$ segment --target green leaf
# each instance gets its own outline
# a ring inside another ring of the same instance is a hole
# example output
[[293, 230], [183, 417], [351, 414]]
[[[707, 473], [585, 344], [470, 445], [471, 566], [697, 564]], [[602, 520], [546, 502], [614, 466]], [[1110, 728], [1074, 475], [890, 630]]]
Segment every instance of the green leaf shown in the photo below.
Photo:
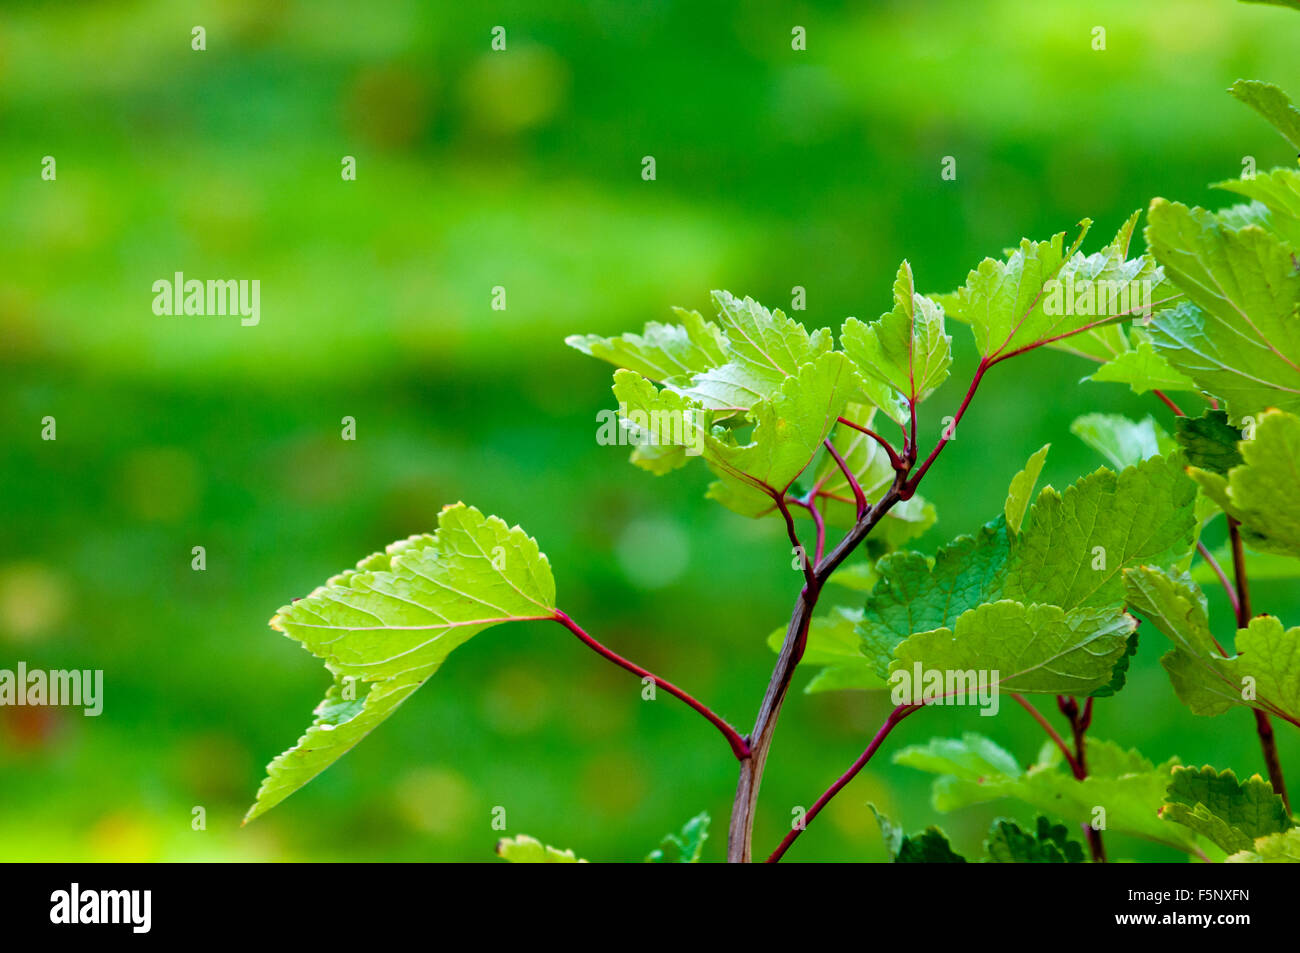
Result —
[[1209, 410], [1201, 418], [1175, 417], [1175, 438], [1189, 464], [1197, 468], [1224, 475], [1233, 467], [1242, 463], [1243, 459], [1237, 447], [1242, 435], [1240, 430], [1228, 424], [1226, 413], [1220, 410]]
[[677, 381], [688, 385], [694, 375], [725, 363], [727, 358], [724, 352], [726, 338], [718, 326], [705, 320], [698, 312], [674, 309], [683, 324], [673, 325], [649, 322], [641, 334], [629, 333], [614, 337], [601, 337], [597, 335], [571, 335], [564, 340], [566, 344], [586, 354], [638, 373], [658, 382]]
[[1124, 598], [1123, 568], [1148, 563], [1165, 566], [1187, 555], [1195, 544], [1194, 484], [1186, 478], [1178, 456], [1150, 458], [1117, 474], [1103, 468], [1072, 485], [1062, 494], [1047, 486], [1031, 508], [1026, 526], [1018, 538], [1006, 578], [1005, 597], [1026, 603], [1045, 603], [1066, 608], [1119, 606]]
[[720, 480], [712, 484], [707, 495], [741, 515], [760, 516], [773, 510], [772, 493], [784, 494], [813, 459], [845, 407], [847, 384], [853, 375], [845, 356], [835, 351], [799, 368], [797, 375], [787, 380], [771, 400], [758, 403], [749, 414], [755, 425], [750, 442], [742, 445], [730, 439], [724, 442], [710, 435], [703, 458]]
[[[1127, 654], [1128, 641], [1136, 626], [1134, 618], [1113, 610], [1083, 609], [1067, 612], [1055, 605], [1025, 605], [1008, 600], [979, 606], [959, 616], [954, 627], [914, 634], [898, 645], [890, 668], [892, 685], [901, 672], [910, 677], [914, 671], [988, 673], [989, 687], [1000, 693], [1039, 693], [1086, 696], [1110, 685], [1115, 664]], [[912, 692], [919, 693], [921, 686], [913, 686]]]
[[[1286, 93], [1275, 85], [1255, 80], [1238, 79], [1228, 90], [1231, 94], [1257, 112], [1279, 132], [1296, 150], [1300, 152], [1300, 111], [1291, 102]], [[1268, 2], [1300, 9], [1300, 0], [1255, 0], [1255, 2]]]
[[356, 569], [334, 577], [307, 596], [281, 608], [270, 624], [324, 661], [335, 680], [315, 712], [316, 718], [297, 744], [272, 761], [245, 822], [261, 815], [307, 783], [357, 743], [438, 670], [451, 651], [485, 629], [505, 621], [553, 619], [555, 615], [555, 587], [548, 561], [524, 530], [459, 503], [442, 509], [436, 534], [413, 537], [361, 561]]
[[1236, 656], [1226, 657], [1210, 633], [1204, 597], [1186, 575], [1177, 576], [1145, 566], [1125, 572], [1129, 605], [1169, 638], [1176, 647], [1161, 659], [1179, 697], [1196, 715], [1219, 715], [1235, 706], [1246, 706], [1269, 712], [1292, 722], [1300, 722], [1300, 628], [1285, 629], [1274, 616], [1257, 616], [1236, 635]]
[[894, 309], [868, 325], [851, 316], [843, 325], [841, 339], [844, 350], [854, 362], [866, 383], [867, 395], [899, 423], [907, 423], [911, 416], [894, 396], [879, 397], [879, 387], [883, 386], [902, 398], [902, 403], [915, 405], [926, 398], [947, 378], [951, 361], [951, 337], [945, 333], [943, 309], [927, 297], [917, 294], [910, 265], [904, 260], [899, 269], [894, 286]]
[[1088, 379], [1094, 382], [1110, 382], [1127, 384], [1133, 393], [1141, 395], [1153, 390], [1168, 391], [1194, 391], [1196, 385], [1188, 376], [1173, 368], [1165, 357], [1156, 351], [1148, 335], [1135, 328], [1132, 333], [1134, 343], [1131, 349], [1121, 351], [1105, 363]]
[[1125, 347], [1121, 329], [1107, 327], [1160, 307], [1167, 292], [1162, 274], [1150, 258], [1126, 258], [1136, 215], [1128, 220], [1108, 246], [1090, 256], [1078, 252], [1091, 223], [1085, 219], [1074, 245], [1065, 249], [1063, 232], [1039, 243], [1026, 239], [1002, 261], [987, 259], [969, 274], [965, 287], [938, 299], [950, 317], [971, 324], [980, 354], [993, 360], [1042, 343], [1104, 361]]
[[1076, 418], [1071, 425], [1072, 432], [1117, 467], [1122, 469], [1172, 449], [1173, 443], [1150, 415], [1136, 422], [1122, 415], [1114, 414], [1093, 413]]
[[1014, 535], [1019, 533], [1024, 518], [1051, 445], [1047, 444], [1030, 457], [1024, 468], [1011, 481], [1004, 507], [1004, 514], [1009, 531]]
[[1151, 323], [1152, 342], [1171, 364], [1208, 392], [1224, 399], [1232, 424], [1272, 406], [1288, 410], [1300, 409], [1300, 270], [1296, 266], [1295, 251], [1276, 236], [1253, 224], [1234, 229], [1218, 221], [1212, 213], [1156, 198], [1151, 205], [1147, 238], [1155, 257], [1190, 300], [1154, 316]]
[[1226, 474], [1193, 468], [1189, 474], [1222, 509], [1241, 523], [1242, 538], [1251, 546], [1261, 551], [1285, 556], [1300, 556], [1300, 418], [1288, 413], [1269, 411], [1260, 415], [1254, 429], [1254, 438], [1237, 445], [1243, 462], [1229, 469]]
[[953, 851], [943, 831], [933, 825], [919, 835], [909, 836], [873, 805], [869, 805], [878, 822], [887, 848], [895, 863], [966, 863], [965, 859]]
[[709, 835], [708, 831], [711, 819], [707, 812], [703, 812], [687, 822], [679, 833], [666, 835], [660, 846], [647, 855], [646, 862], [653, 863], [696, 863], [700, 861], [704, 844]]
[[527, 835], [520, 835], [512, 838], [506, 838], [499, 840], [496, 846], [496, 853], [505, 860], [512, 863], [587, 863], [587, 861], [577, 858], [572, 850], [561, 851], [553, 847], [546, 845]]
[[[1218, 219], [1225, 224], [1239, 228], [1246, 224], [1257, 224], [1275, 233], [1294, 248], [1300, 243], [1300, 170], [1279, 168], [1266, 173], [1256, 173], [1252, 178], [1243, 178], [1216, 183], [1215, 187], [1240, 194], [1252, 200], [1250, 205], [1238, 207], [1234, 210], [1218, 212]], [[1234, 215], [1240, 218], [1240, 222], [1228, 220]]]
[[1300, 828], [1292, 828], [1282, 833], [1269, 835], [1256, 840], [1251, 849], [1238, 852], [1227, 857], [1225, 863], [1300, 863]]
[[773, 398], [789, 379], [797, 376], [803, 366], [824, 356], [833, 348], [832, 336], [827, 329], [819, 329], [810, 335], [800, 322], [788, 317], [781, 310], [771, 311], [749, 297], [738, 299], [726, 291], [712, 292], [725, 340], [724, 350], [727, 362], [696, 375], [687, 393], [712, 408], [752, 408], [762, 401]]
[[638, 373], [621, 369], [615, 372], [613, 391], [620, 404], [619, 413], [627, 426], [658, 446], [680, 447], [682, 453], [700, 455], [719, 480], [711, 485], [708, 495], [744, 516], [758, 517], [775, 510], [774, 497], [785, 492], [811, 461], [843, 409], [852, 372], [845, 356], [837, 352], [825, 354], [800, 368], [778, 388], [772, 399], [758, 401], [746, 416], [755, 424], [748, 443], [737, 442], [734, 432], [709, 427], [711, 412], [682, 394], [659, 388]]
[[[885, 683], [877, 673], [873, 660], [864, 654], [862, 642], [856, 631], [856, 625], [862, 620], [863, 610], [837, 606], [824, 615], [815, 616], [810, 622], [802, 665], [823, 667], [805, 689], [806, 693], [837, 690], [863, 690], [885, 688]], [[781, 651], [787, 631], [784, 626], [770, 633], [767, 641], [770, 648], [777, 653]]]
[[871, 591], [878, 579], [874, 563], [866, 561], [846, 562], [829, 577], [828, 583], [837, 585], [856, 591], [866, 593]]
[[1040, 815], [1036, 820], [1037, 833], [1024, 832], [1013, 820], [999, 818], [994, 820], [985, 848], [989, 861], [997, 863], [1084, 863], [1083, 847], [1069, 838], [1067, 828], [1063, 825], [1053, 825], [1047, 818]]
[[873, 660], [876, 673], [885, 679], [897, 645], [913, 634], [951, 626], [964, 611], [1001, 597], [1009, 552], [1007, 532], [1002, 516], [972, 536], [959, 537], [940, 549], [932, 562], [917, 552], [900, 552], [883, 557], [876, 566], [880, 578], [866, 602], [863, 620], [857, 629], [863, 641], [863, 652]]
[[1175, 823], [1179, 823], [1204, 836], [1229, 853], [1252, 849], [1255, 839], [1289, 830], [1293, 825], [1280, 795], [1275, 794], [1270, 784], [1256, 775], [1240, 783], [1231, 769], [1220, 773], [1208, 765], [1199, 770], [1189, 767], [1174, 768], [1161, 816]]
[[907, 747], [894, 755], [894, 762], [939, 775], [932, 787], [933, 806], [942, 813], [1010, 796], [1048, 814], [1078, 823], [1093, 823], [1095, 808], [1105, 808], [1106, 829], [1141, 837], [1185, 851], [1195, 850], [1195, 835], [1189, 830], [1159, 817], [1174, 760], [1157, 767], [1134, 751], [1124, 751], [1111, 743], [1088, 739], [1086, 754], [1090, 775], [1081, 782], [1062, 769], [1060, 754], [1054, 746], [1044, 746], [1044, 756], [1026, 771], [1014, 756], [983, 736], [968, 733], [960, 739], [933, 739], [925, 745]]

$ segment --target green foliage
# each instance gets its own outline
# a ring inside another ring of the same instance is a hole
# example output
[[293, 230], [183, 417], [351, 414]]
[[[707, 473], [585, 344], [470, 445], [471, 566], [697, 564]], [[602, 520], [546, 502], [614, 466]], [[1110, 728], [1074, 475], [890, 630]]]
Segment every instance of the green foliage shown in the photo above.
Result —
[[[1267, 121], [1298, 151], [1300, 151], [1300, 110], [1293, 105], [1287, 95], [1275, 85], [1254, 80], [1237, 80], [1230, 88], [1230, 93], [1260, 114]], [[1253, 0], [1253, 2], [1268, 2], [1300, 9], [1299, 0]]]
[[[1300, 416], [1270, 410], [1260, 415], [1253, 439], [1242, 441], [1236, 448], [1242, 462], [1227, 469], [1191, 469], [1191, 475], [1213, 501], [1241, 524], [1243, 539], [1260, 551], [1289, 556], [1300, 556], [1300, 511], [1294, 504], [1300, 497], [1300, 470], [1296, 467], [1300, 456]], [[1212, 461], [1218, 466], [1228, 465], [1230, 456]]]
[[1300, 828], [1292, 828], [1287, 831], [1258, 838], [1250, 849], [1237, 852], [1225, 859], [1229, 863], [1300, 863]]
[[1290, 830], [1294, 826], [1281, 799], [1268, 783], [1256, 775], [1239, 783], [1232, 771], [1218, 772], [1209, 765], [1199, 770], [1189, 767], [1175, 768], [1167, 792], [1166, 802], [1161, 812], [1164, 818], [1183, 825], [1207, 838], [1227, 853], [1252, 850], [1256, 839]]
[[1199, 387], [1222, 398], [1234, 426], [1270, 407], [1293, 411], [1300, 408], [1300, 275], [1295, 264], [1295, 249], [1274, 234], [1254, 224], [1234, 227], [1206, 211], [1159, 199], [1152, 201], [1146, 235], [1153, 254], [1188, 300], [1153, 316], [1151, 328], [1155, 348], [1177, 369], [1191, 378]]
[[1005, 819], [994, 820], [985, 848], [989, 861], [999, 863], [1084, 863], [1083, 848], [1076, 842], [1069, 839], [1065, 825], [1054, 824], [1041, 815], [1036, 818], [1036, 832], [1025, 832], [1013, 821]]
[[[939, 550], [932, 561], [915, 552], [901, 552], [884, 557], [877, 566], [880, 579], [867, 600], [859, 630], [865, 655], [874, 660], [876, 674], [882, 678], [920, 662], [927, 667], [1001, 671], [1009, 690], [1087, 695], [1110, 686], [1113, 666], [1127, 658], [1133, 622], [1119, 613], [1124, 599], [1121, 570], [1148, 562], [1171, 564], [1186, 555], [1194, 543], [1193, 484], [1182, 474], [1179, 457], [1144, 459], [1117, 474], [1103, 468], [1060, 493], [1047, 486], [1030, 509], [1022, 532], [1013, 533], [1003, 516], [986, 526], [974, 537], [961, 537]], [[1025, 491], [1023, 473], [1013, 480], [1008, 507]]]
[[270, 624], [324, 661], [335, 681], [315, 711], [315, 720], [298, 742], [271, 762], [246, 821], [255, 818], [295, 792], [354, 746], [438, 670], [452, 651], [483, 630], [504, 622], [555, 618], [555, 588], [549, 564], [534, 540], [519, 529], [461, 503], [442, 509], [435, 534], [411, 537], [361, 561], [356, 569], [337, 575], [307, 596], [281, 608]]
[[[878, 673], [872, 659], [863, 653], [863, 644], [857, 632], [857, 626], [862, 620], [863, 610], [836, 605], [828, 613], [814, 617], [810, 624], [802, 664], [821, 667], [805, 688], [806, 693], [853, 689], [860, 690], [884, 688], [886, 683]], [[783, 627], [773, 631], [768, 638], [768, 646], [779, 653], [787, 631]]]
[[1028, 605], [1008, 600], [983, 604], [958, 616], [952, 629], [941, 628], [912, 635], [896, 647], [890, 672], [912, 672], [916, 666], [944, 672], [989, 671], [990, 686], [1003, 693], [1039, 693], [1086, 696], [1111, 685], [1114, 665], [1125, 655], [1137, 621], [1118, 610], [1080, 609], [1068, 612], [1055, 605]]
[[1108, 327], [1160, 302], [1166, 289], [1162, 276], [1151, 259], [1126, 257], [1136, 218], [1135, 212], [1106, 247], [1088, 256], [1079, 251], [1092, 223], [1086, 219], [1080, 223], [1080, 233], [1071, 247], [1065, 247], [1065, 232], [1044, 241], [1024, 240], [1002, 260], [986, 259], [969, 275], [963, 288], [939, 299], [949, 316], [971, 325], [980, 354], [991, 361], [1039, 344], [1060, 344], [1061, 348], [1104, 360], [1129, 347], [1121, 329]]
[[1024, 469], [1019, 472], [1011, 481], [1004, 507], [1004, 514], [1009, 531], [1014, 536], [1020, 532], [1025, 514], [1033, 495], [1040, 474], [1051, 444], [1047, 444], [1029, 458]]
[[1191, 378], [1171, 366], [1168, 361], [1155, 350], [1149, 334], [1134, 327], [1129, 336], [1119, 340], [1132, 345], [1118, 351], [1087, 379], [1098, 382], [1126, 383], [1135, 394], [1144, 394], [1154, 390], [1167, 391], [1195, 391], [1195, 384]]
[[1236, 654], [1228, 656], [1210, 632], [1204, 596], [1186, 575], [1177, 575], [1145, 566], [1125, 572], [1129, 606], [1172, 640], [1176, 647], [1160, 659], [1171, 679], [1178, 697], [1197, 715], [1217, 715], [1242, 705], [1265, 711], [1294, 722], [1300, 721], [1300, 628], [1285, 629], [1273, 616], [1258, 616], [1236, 634]]
[[875, 815], [888, 851], [894, 863], [966, 863], [965, 859], [952, 850], [945, 834], [938, 828], [933, 826], [918, 835], [906, 836], [902, 829], [872, 805], [871, 809]]
[[1087, 740], [1088, 776], [1080, 782], [1062, 768], [1061, 758], [1056, 748], [1046, 745], [1037, 762], [1024, 770], [1014, 756], [984, 736], [967, 733], [960, 739], [934, 739], [926, 744], [907, 747], [894, 754], [894, 762], [938, 775], [932, 786], [933, 807], [944, 812], [1003, 798], [1014, 798], [1055, 817], [1086, 824], [1096, 821], [1096, 808], [1104, 808], [1106, 829], [1145, 838], [1188, 852], [1195, 847], [1195, 835], [1186, 828], [1161, 818], [1159, 813], [1176, 759], [1157, 766], [1134, 751], [1125, 751], [1112, 743]]
[[1236, 446], [1241, 438], [1241, 431], [1227, 423], [1226, 412], [1210, 409], [1201, 418], [1175, 417], [1175, 439], [1192, 467], [1222, 475], [1243, 462], [1243, 457]]
[[910, 418], [907, 408], [925, 399], [947, 378], [951, 361], [951, 337], [945, 333], [943, 309], [928, 298], [916, 293], [910, 264], [903, 261], [894, 284], [894, 309], [869, 325], [851, 317], [843, 324], [842, 339], [844, 350], [854, 362], [862, 376], [865, 395], [898, 423], [905, 424]]
[[1151, 416], [1135, 422], [1119, 414], [1094, 413], [1078, 417], [1071, 425], [1070, 431], [1120, 469], [1131, 466], [1151, 457], [1165, 453], [1172, 449], [1172, 442]]

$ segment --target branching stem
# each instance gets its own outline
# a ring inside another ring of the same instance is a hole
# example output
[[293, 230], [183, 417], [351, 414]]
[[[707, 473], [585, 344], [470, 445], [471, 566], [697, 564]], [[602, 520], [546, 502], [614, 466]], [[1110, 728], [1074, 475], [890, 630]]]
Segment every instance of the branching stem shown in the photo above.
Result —
[[[1092, 721], [1093, 699], [1089, 697], [1081, 711], [1075, 698], [1068, 696], [1058, 696], [1058, 707], [1070, 722], [1074, 745], [1074, 757], [1070, 762], [1076, 780], [1083, 781], [1087, 776], [1086, 747], [1085, 734]], [[1090, 853], [1094, 863], [1105, 863], [1107, 859], [1101, 832], [1090, 823], [1083, 823], [1083, 827], [1088, 841]]]

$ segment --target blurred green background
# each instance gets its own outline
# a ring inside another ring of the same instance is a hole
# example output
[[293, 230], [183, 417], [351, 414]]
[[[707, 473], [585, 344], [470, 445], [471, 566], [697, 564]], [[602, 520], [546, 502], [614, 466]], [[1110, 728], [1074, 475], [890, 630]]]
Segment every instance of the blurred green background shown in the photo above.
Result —
[[[636, 329], [677, 305], [704, 308], [715, 286], [788, 308], [793, 286], [806, 287], [810, 327], [884, 312], [899, 259], [909, 257], [924, 290], [949, 291], [985, 254], [1094, 218], [1099, 242], [1153, 196], [1228, 205], [1205, 184], [1237, 175], [1248, 153], [1264, 168], [1291, 161], [1284, 142], [1223, 91], [1241, 75], [1300, 90], [1300, 17], [1284, 9], [1212, 0], [739, 4], [597, 0], [530, 4], [155, 2], [7, 3], [0, 13], [0, 178], [5, 194], [0, 273], [0, 667], [104, 668], [105, 711], [0, 708], [0, 859], [491, 859], [493, 806], [506, 807], [509, 833], [528, 833], [596, 860], [638, 859], [700, 809], [716, 819], [706, 859], [721, 859], [736, 768], [717, 732], [672, 699], [643, 703], [638, 683], [552, 625], [495, 628], [466, 646], [378, 732], [266, 818], [239, 828], [267, 761], [298, 738], [329, 680], [321, 664], [265, 626], [274, 609], [395, 538], [431, 529], [442, 504], [462, 499], [526, 527], [552, 559], [562, 606], [599, 639], [696, 694], [747, 731], [774, 663], [764, 637], [785, 621], [800, 584], [779, 522], [749, 523], [704, 500], [703, 467], [656, 479], [594, 441], [597, 410], [610, 406], [609, 369], [563, 346], [566, 333]], [[1050, 439], [1045, 479], [1061, 487], [1102, 462], [1067, 432], [1072, 418], [1095, 408], [1168, 418], [1163, 406], [1110, 385], [1075, 384], [1089, 369], [1068, 355], [1041, 353], [993, 373], [925, 489], [941, 519], [918, 545], [927, 551], [997, 513], [1010, 475]], [[802, 695], [800, 672], [766, 773], [755, 844], [763, 852], [861, 750], [889, 703], [865, 694]], [[1263, 770], [1249, 713], [1199, 720], [1177, 703], [1157, 662], [1163, 645], [1145, 640], [1128, 690], [1097, 705], [1094, 732], [1162, 758]], [[869, 799], [913, 829], [940, 820], [972, 852], [995, 814], [1026, 815], [1010, 802], [940, 819], [929, 806], [929, 777], [879, 758], [792, 850], [791, 860], [884, 858]], [[151, 283], [178, 270], [194, 278], [260, 278], [262, 321], [153, 315]], [[1042, 737], [1024, 713], [1010, 706], [992, 723], [971, 709], [935, 710], [903, 723], [891, 747], [971, 730], [988, 732], [1028, 762]], [[966, 386], [973, 352], [966, 328], [953, 327], [959, 363], [923, 425], [927, 444]], [[1300, 595], [1286, 582], [1258, 583], [1255, 608], [1300, 620]], [[1160, 848], [1112, 837], [1110, 855], [1178, 860]], [[1300, 783], [1300, 738], [1281, 726], [1282, 755]], [[43, 416], [57, 418], [57, 442], [39, 439]], [[493, 26], [506, 26], [507, 51], [489, 50]], [[943, 156], [957, 157], [957, 181], [940, 181]], [[357, 157], [357, 181], [340, 179], [342, 156]], [[1220, 631], [1229, 626], [1225, 600], [1210, 593]], [[207, 571], [190, 570], [194, 545], [207, 547]], [[207, 29], [207, 51], [190, 50], [192, 26]], [[40, 179], [42, 156], [57, 158], [57, 181]], [[792, 26], [807, 28], [807, 51], [791, 50]], [[657, 181], [641, 180], [642, 156], [657, 158]], [[344, 415], [356, 417], [356, 442], [339, 439]], [[491, 310], [492, 287], [507, 288], [507, 310]], [[207, 808], [207, 830], [190, 829], [195, 805]], [[1092, 50], [1092, 27], [1106, 27], [1106, 51]]]

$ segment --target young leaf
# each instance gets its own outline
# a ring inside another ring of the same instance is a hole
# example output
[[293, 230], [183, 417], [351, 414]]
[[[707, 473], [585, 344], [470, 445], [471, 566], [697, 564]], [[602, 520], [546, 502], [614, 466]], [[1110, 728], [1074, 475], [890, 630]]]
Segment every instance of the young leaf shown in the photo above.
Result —
[[1300, 628], [1285, 629], [1274, 616], [1258, 616], [1236, 634], [1236, 656], [1225, 657], [1210, 633], [1204, 597], [1186, 575], [1178, 576], [1146, 566], [1125, 572], [1129, 606], [1173, 641], [1175, 648], [1161, 659], [1179, 697], [1196, 715], [1219, 715], [1240, 704], [1268, 712], [1300, 724]]
[[[945, 333], [943, 309], [928, 298], [916, 293], [910, 264], [906, 260], [900, 266], [894, 285], [894, 309], [869, 325], [851, 317], [844, 323], [841, 334], [842, 347], [857, 367], [865, 382], [867, 395], [899, 423], [906, 423], [911, 416], [902, 404], [916, 405], [947, 379], [951, 358], [951, 337]], [[881, 386], [889, 389], [883, 397], [878, 390]], [[893, 394], [901, 395], [901, 403]]]
[[[1300, 110], [1293, 105], [1285, 92], [1274, 85], [1260, 81], [1239, 79], [1228, 89], [1231, 94], [1257, 112], [1279, 132], [1296, 150], [1300, 153]], [[1300, 0], [1261, 0], [1269, 2], [1300, 8]]]
[[1226, 474], [1193, 468], [1188, 473], [1222, 509], [1242, 524], [1243, 539], [1254, 548], [1279, 555], [1300, 556], [1300, 466], [1300, 418], [1288, 413], [1268, 410], [1258, 418], [1253, 439], [1241, 442], [1238, 446], [1243, 462], [1231, 468]]
[[587, 861], [577, 858], [572, 850], [561, 851], [553, 847], [546, 845], [527, 835], [520, 835], [512, 838], [506, 838], [499, 840], [496, 846], [496, 853], [503, 859], [512, 863], [587, 863]]
[[1137, 464], [1149, 458], [1167, 452], [1173, 448], [1173, 442], [1150, 415], [1138, 422], [1117, 414], [1092, 413], [1076, 418], [1071, 425], [1070, 431], [1120, 469]]
[[1036, 820], [1037, 833], [1024, 832], [1014, 821], [999, 818], [994, 821], [985, 848], [989, 861], [997, 863], [1084, 863], [1083, 849], [1077, 842], [1070, 840], [1067, 828], [1063, 825], [1054, 825], [1045, 817], [1039, 815]]
[[437, 533], [400, 541], [360, 562], [357, 569], [334, 577], [309, 595], [281, 608], [270, 624], [323, 660], [335, 679], [315, 712], [316, 718], [296, 745], [273, 760], [245, 822], [260, 815], [306, 784], [358, 742], [429, 678], [453, 650], [486, 628], [508, 621], [554, 619], [555, 588], [548, 560], [524, 531], [459, 503], [440, 512]]
[[697, 375], [687, 392], [710, 407], [749, 409], [761, 401], [773, 398], [788, 378], [798, 375], [801, 367], [826, 355], [834, 344], [829, 330], [821, 329], [811, 334], [799, 323], [779, 310], [771, 311], [750, 298], [738, 299], [726, 291], [716, 291], [712, 294], [726, 341], [724, 348], [726, 362]]
[[1280, 795], [1275, 794], [1270, 784], [1256, 775], [1240, 783], [1231, 769], [1220, 773], [1208, 765], [1199, 770], [1189, 767], [1174, 768], [1161, 816], [1171, 821], [1181, 824], [1204, 836], [1229, 853], [1252, 849], [1255, 839], [1289, 830], [1293, 825]]
[[647, 863], [696, 863], [700, 861], [704, 844], [708, 838], [708, 831], [711, 819], [707, 812], [703, 812], [687, 822], [679, 833], [666, 835], [661, 844], [646, 857]]
[[832, 351], [803, 366], [779, 387], [771, 400], [760, 400], [748, 413], [755, 425], [749, 442], [741, 445], [728, 433], [706, 428], [711, 414], [693, 400], [667, 389], [660, 390], [639, 373], [621, 369], [615, 372], [613, 391], [619, 401], [621, 417], [635, 430], [649, 431], [658, 445], [700, 455], [720, 480], [711, 485], [708, 495], [744, 516], [758, 517], [775, 510], [774, 498], [788, 489], [818, 451], [845, 404], [847, 384], [853, 377], [845, 356]]
[[847, 383], [853, 376], [845, 356], [833, 351], [804, 366], [782, 386], [771, 400], [757, 404], [750, 414], [755, 424], [750, 442], [744, 445], [708, 438], [704, 458], [719, 480], [711, 485], [707, 495], [741, 515], [758, 516], [773, 510], [772, 493], [784, 494], [809, 464], [845, 407]]
[[1047, 444], [1029, 458], [1024, 468], [1011, 481], [1004, 507], [1004, 514], [1009, 532], [1014, 536], [1020, 532], [1023, 520], [1051, 445]]
[[1220, 474], [1227, 474], [1230, 469], [1242, 463], [1243, 459], [1237, 446], [1243, 435], [1240, 430], [1228, 424], [1226, 413], [1220, 410], [1209, 410], [1201, 418], [1175, 417], [1175, 438], [1190, 466]]
[[1158, 817], [1175, 760], [1156, 766], [1133, 751], [1124, 752], [1112, 743], [1087, 740], [1088, 777], [1080, 781], [1062, 769], [1056, 746], [1044, 746], [1044, 756], [1026, 771], [1012, 755], [984, 736], [967, 733], [962, 739], [933, 739], [927, 744], [905, 748], [894, 755], [894, 762], [939, 775], [932, 787], [933, 807], [944, 812], [1005, 797], [1017, 799], [1045, 813], [1074, 822], [1092, 823], [1097, 808], [1105, 809], [1107, 830], [1138, 836], [1185, 851], [1194, 850], [1196, 838], [1192, 831]]
[[895, 863], [966, 863], [965, 859], [952, 850], [946, 836], [941, 829], [931, 826], [920, 835], [908, 836], [904, 834], [902, 828], [895, 824], [873, 805], [869, 805], [878, 822], [886, 847]]
[[969, 275], [965, 287], [938, 299], [950, 317], [971, 324], [980, 353], [990, 360], [1044, 344], [1104, 361], [1126, 346], [1120, 329], [1107, 327], [1151, 312], [1164, 305], [1170, 292], [1162, 274], [1150, 258], [1127, 259], [1127, 250], [1137, 215], [1126, 221], [1110, 244], [1098, 252], [1087, 256], [1078, 251], [1091, 224], [1087, 219], [1080, 223], [1081, 233], [1069, 249], [1064, 248], [1064, 232], [1038, 243], [1026, 239], [1002, 261], [987, 259]]
[[1203, 389], [1224, 399], [1232, 424], [1272, 406], [1287, 410], [1300, 409], [1300, 271], [1295, 264], [1295, 250], [1262, 228], [1252, 225], [1236, 229], [1219, 222], [1212, 213], [1156, 198], [1151, 205], [1146, 239], [1166, 273], [1190, 300], [1154, 316], [1150, 325], [1154, 344], [1172, 365], [1189, 376]]
[[897, 646], [890, 672], [911, 672], [918, 666], [925, 670], [989, 672], [992, 687], [1001, 692], [1086, 696], [1110, 685], [1115, 664], [1127, 654], [1128, 641], [1137, 625], [1132, 617], [1113, 610], [1079, 609], [1068, 613], [1055, 605], [1025, 605], [1008, 600], [979, 606], [959, 616], [952, 629], [944, 628], [912, 635]]

